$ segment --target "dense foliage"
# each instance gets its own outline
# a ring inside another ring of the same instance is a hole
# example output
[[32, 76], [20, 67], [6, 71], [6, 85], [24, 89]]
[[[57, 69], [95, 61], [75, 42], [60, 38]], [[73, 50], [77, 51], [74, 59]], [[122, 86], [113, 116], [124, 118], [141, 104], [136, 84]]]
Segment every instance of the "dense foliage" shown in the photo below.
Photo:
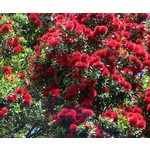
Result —
[[33, 13], [29, 14], [1, 14], [0, 19], [0, 115], [0, 137], [53, 137], [83, 138], [122, 137], [150, 137], [150, 35], [148, 19], [148, 14], [122, 14], [118, 13], [114, 14], [94, 14], [89, 13], [85, 14], [48, 14]]

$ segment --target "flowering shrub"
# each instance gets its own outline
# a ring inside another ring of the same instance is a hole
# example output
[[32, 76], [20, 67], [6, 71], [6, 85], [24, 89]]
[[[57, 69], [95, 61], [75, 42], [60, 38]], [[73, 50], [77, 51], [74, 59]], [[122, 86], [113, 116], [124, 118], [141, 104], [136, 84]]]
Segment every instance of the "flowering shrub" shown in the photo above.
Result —
[[[74, 109], [68, 108], [62, 108], [61, 111], [56, 114], [49, 116], [50, 120], [49, 126], [50, 124], [51, 128], [52, 131], [57, 132], [54, 130], [58, 130], [58, 133], [53, 137], [79, 137], [83, 138], [88, 137], [102, 137], [103, 131], [96, 123], [92, 122], [93, 119], [92, 118], [94, 115], [93, 111], [90, 109], [84, 108], [77, 104]], [[61, 133], [60, 131], [61, 128]], [[57, 129], [56, 127], [57, 125]]]
[[33, 13], [29, 14], [3, 14], [0, 18], [0, 35], [1, 39], [0, 48], [0, 55], [1, 59], [0, 68], [0, 99], [1, 105], [0, 110], [1, 128], [0, 135], [3, 137], [69, 137], [67, 138], [87, 137], [149, 137], [150, 127], [150, 122], [149, 118], [150, 112], [150, 80], [149, 76], [150, 70], [150, 33], [147, 21], [148, 14], [122, 14], [118, 13], [114, 14], [106, 14], [102, 13], [96, 14], [92, 13], [82, 14], [48, 14]]

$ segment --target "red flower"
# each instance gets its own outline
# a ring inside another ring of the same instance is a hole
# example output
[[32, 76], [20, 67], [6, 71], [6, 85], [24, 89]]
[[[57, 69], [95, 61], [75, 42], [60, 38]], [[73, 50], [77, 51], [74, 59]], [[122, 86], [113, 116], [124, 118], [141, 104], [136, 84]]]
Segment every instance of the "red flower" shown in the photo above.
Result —
[[32, 75], [31, 80], [34, 80], [35, 81], [40, 79], [42, 77], [39, 75], [35, 76], [33, 76]]
[[122, 70], [126, 73], [128, 73], [132, 75], [133, 74], [133, 70], [131, 70], [131, 69], [127, 67]]
[[124, 110], [122, 110], [120, 111], [122, 115], [127, 116], [128, 113]]
[[150, 112], [150, 102], [147, 106], [146, 110], [149, 112]]
[[27, 93], [26, 95], [25, 93], [23, 97], [26, 99], [31, 99], [31, 95]]
[[147, 90], [145, 94], [146, 97], [150, 97], [150, 90]]
[[102, 69], [101, 70], [106, 77], [109, 77], [110, 75], [110, 73], [106, 66], [104, 65]]
[[86, 99], [82, 101], [82, 105], [86, 107], [91, 107], [93, 103], [92, 102], [90, 99]]
[[144, 100], [145, 102], [150, 103], [150, 97], [145, 97]]
[[42, 25], [42, 21], [40, 19], [36, 19], [35, 23], [37, 26], [41, 26]]
[[65, 99], [69, 101], [72, 101], [74, 96], [75, 95], [70, 94], [72, 93], [68, 93], [64, 96], [64, 100]]
[[134, 62], [136, 65], [141, 66], [142, 66], [142, 62], [135, 56], [131, 56], [130, 58], [129, 56], [130, 61]]
[[87, 13], [86, 17], [87, 16], [89, 18], [93, 18], [94, 16], [94, 14], [92, 13]]
[[100, 19], [104, 19], [105, 15], [104, 13], [99, 13], [95, 16]]
[[125, 109], [130, 112], [134, 109], [130, 106], [126, 106]]
[[58, 118], [60, 118], [66, 115], [64, 114], [70, 111], [66, 108], [63, 108], [57, 115]]
[[82, 53], [81, 56], [81, 61], [85, 63], [87, 63], [88, 59], [89, 59], [89, 55], [86, 53]]
[[90, 94], [94, 97], [98, 96], [97, 95], [97, 91], [93, 88], [91, 88], [93, 87], [89, 88], [89, 94]]
[[115, 40], [112, 40], [108, 41], [106, 46], [112, 49], [113, 48], [116, 46], [116, 41]]
[[2, 69], [2, 71], [6, 73], [7, 74], [11, 74], [12, 73], [11, 69], [7, 66], [4, 66]]
[[148, 40], [147, 45], [148, 48], [150, 48], [150, 40]]
[[44, 72], [45, 77], [49, 77], [51, 74], [55, 73], [56, 69], [51, 67], [49, 67], [45, 72], [45, 74]]
[[15, 36], [13, 39], [13, 42], [16, 44], [18, 44], [19, 40], [20, 41], [19, 37]]
[[114, 20], [113, 26], [118, 29], [120, 28], [120, 26], [119, 22], [115, 21]]
[[103, 93], [107, 93], [109, 91], [107, 87], [104, 87], [102, 90]]
[[143, 112], [141, 108], [137, 107], [136, 106], [133, 110], [134, 113], [138, 113], [142, 114], [142, 112]]
[[131, 34], [129, 31], [125, 31], [123, 34], [123, 36], [127, 38], [127, 39], [130, 38]]
[[108, 19], [113, 20], [115, 19], [115, 14], [111, 13], [110, 12], [107, 16]]
[[86, 114], [87, 116], [91, 117], [95, 114], [94, 113], [91, 109], [85, 109], [85, 107], [82, 111], [82, 113]]
[[78, 126], [75, 124], [71, 124], [70, 126], [70, 130], [73, 131], [77, 131], [78, 130]]
[[67, 138], [73, 138], [74, 137], [72, 133], [68, 133], [70, 134], [67, 134]]
[[142, 58], [143, 60], [147, 60], [148, 58], [148, 53], [146, 51], [142, 50], [137, 50], [135, 53], [135, 55], [139, 57], [139, 59]]
[[79, 56], [79, 61], [81, 57], [81, 53], [77, 51], [75, 52], [73, 52], [72, 55], [73, 58], [77, 56], [78, 58]]
[[0, 117], [4, 117], [5, 115], [4, 111], [0, 110]]
[[68, 120], [72, 122], [73, 123], [74, 123], [76, 119], [76, 111], [72, 109], [70, 110], [69, 111], [65, 113], [65, 118], [70, 119]]
[[86, 120], [85, 119], [82, 113], [77, 113], [76, 115], [76, 119], [75, 123], [78, 124], [82, 123]]
[[75, 30], [78, 35], [82, 35], [83, 33], [83, 27], [82, 26], [78, 24], [79, 25], [77, 25]]
[[109, 29], [105, 26], [100, 26], [99, 31], [101, 34], [107, 34], [108, 30]]
[[68, 94], [69, 92], [72, 96], [76, 96], [78, 93], [78, 87], [76, 85], [72, 84], [68, 87], [67, 92]]
[[144, 128], [145, 130], [146, 126], [146, 121], [145, 120], [141, 120], [137, 122], [137, 127], [142, 128]]
[[122, 79], [121, 75], [115, 74], [113, 74], [112, 77], [113, 80], [120, 81]]
[[82, 56], [74, 56], [73, 58], [73, 55], [69, 62], [69, 66], [68, 64], [69, 67], [73, 67], [77, 61], [80, 61], [81, 57]]
[[79, 61], [75, 63], [75, 67], [76, 67], [80, 69], [88, 68], [89, 64], [88, 66], [88, 63], [85, 63], [81, 61]]
[[29, 13], [29, 18], [32, 20], [34, 20], [38, 17], [36, 13], [31, 13], [30, 15]]
[[86, 17], [85, 17], [81, 19], [81, 23], [84, 24], [86, 23], [87, 19]]
[[97, 55], [102, 58], [105, 58], [108, 54], [109, 56], [109, 51], [105, 49], [101, 49], [103, 50], [98, 50], [94, 53]]
[[127, 42], [126, 45], [126, 47], [129, 49], [127, 50], [134, 51], [135, 49], [135, 43], [131, 42]]
[[60, 119], [56, 119], [55, 122], [58, 126], [61, 122]]
[[125, 87], [124, 85], [125, 91], [130, 92], [132, 88], [131, 84], [128, 82], [126, 82]]
[[122, 48], [120, 47], [122, 46], [120, 42], [116, 42], [116, 46], [115, 44], [116, 49]]
[[85, 128], [88, 132], [91, 128], [90, 126], [86, 125]]
[[108, 59], [110, 62], [116, 62], [116, 60], [115, 56], [109, 56]]
[[119, 82], [120, 86], [123, 86], [124, 87], [126, 91], [130, 92], [132, 87], [131, 87], [130, 83], [126, 82], [128, 81], [122, 80]]
[[137, 38], [139, 39], [136, 40], [136, 44], [142, 44], [143, 43], [142, 39]]
[[66, 25], [66, 29], [73, 31], [74, 27], [74, 25], [73, 21], [68, 21], [67, 23], [66, 21], [65, 27]]
[[90, 64], [92, 67], [99, 68], [103, 68], [104, 64], [100, 62], [100, 58], [97, 62], [95, 58], [93, 59], [90, 58]]
[[145, 60], [144, 62], [144, 66], [145, 65], [149, 67], [150, 67], [150, 60]]
[[7, 24], [3, 24], [0, 29], [0, 31], [2, 31], [6, 33], [10, 31], [11, 30], [13, 29], [8, 25]]
[[17, 97], [16, 93], [13, 93], [13, 94], [6, 97], [6, 99], [10, 102], [12, 102], [17, 99]]
[[2, 111], [6, 114], [8, 113], [8, 108], [6, 107], [2, 107], [1, 110]]
[[52, 90], [52, 95], [55, 97], [59, 97], [61, 93], [61, 90], [59, 89], [56, 89]]
[[25, 79], [26, 75], [23, 73], [18, 73], [17, 76], [18, 77], [21, 79]]
[[101, 138], [102, 136], [103, 130], [99, 129], [97, 129], [95, 133], [97, 138]]
[[111, 117], [111, 116], [113, 112], [110, 108], [109, 110], [108, 110], [103, 114], [102, 115], [102, 116], [106, 116]]
[[49, 40], [49, 45], [53, 47], [57, 46], [60, 41], [60, 39], [58, 38], [53, 39]]
[[121, 54], [119, 50], [114, 50], [113, 53], [115, 55], [120, 56]]
[[13, 48], [13, 52], [21, 52], [23, 49], [24, 48], [20, 45], [17, 46]]
[[32, 99], [30, 95], [29, 94], [25, 94], [27, 95], [24, 95], [24, 98], [22, 102], [23, 104], [30, 105], [32, 104]]
[[115, 119], [114, 120], [118, 119], [118, 114], [116, 112], [112, 112], [111, 114], [111, 118]]
[[136, 86], [136, 91], [140, 91], [142, 88], [142, 86], [138, 84]]
[[23, 89], [19, 87], [16, 89], [16, 93], [18, 94], [22, 94], [23, 93]]
[[131, 116], [128, 121], [130, 121], [128, 122], [132, 125], [136, 125], [138, 121], [138, 118], [135, 116]]
[[92, 65], [94, 63], [99, 62], [99, 64], [101, 60], [100, 57], [95, 54], [94, 53], [91, 57], [90, 55], [89, 64]]

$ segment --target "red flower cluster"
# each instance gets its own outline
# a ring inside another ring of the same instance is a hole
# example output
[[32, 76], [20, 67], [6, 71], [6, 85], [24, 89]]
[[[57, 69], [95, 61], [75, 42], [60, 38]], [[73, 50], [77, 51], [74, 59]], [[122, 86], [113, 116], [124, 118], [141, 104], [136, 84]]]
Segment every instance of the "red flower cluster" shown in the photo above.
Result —
[[0, 31], [4, 32], [6, 35], [11, 29], [12, 31], [12, 27], [11, 26], [7, 24], [3, 24], [0, 28]]
[[129, 117], [128, 122], [132, 125], [134, 125], [140, 128], [144, 128], [145, 130], [146, 126], [146, 122], [140, 113], [128, 113], [127, 117], [128, 116]]
[[12, 73], [11, 69], [7, 66], [4, 66], [2, 69], [3, 72], [8, 75], [12, 74]]
[[128, 121], [130, 124], [130, 125], [139, 127], [140, 128], [144, 128], [145, 130], [146, 126], [146, 122], [145, 117], [143, 117], [142, 113], [143, 113], [142, 109], [138, 107], [137, 106], [133, 108], [129, 106], [128, 107], [127, 105], [126, 110], [127, 111], [121, 110], [121, 112], [124, 116], [128, 117]]
[[23, 99], [22, 103], [26, 105], [31, 105], [32, 103], [32, 98], [30, 94], [29, 95], [28, 91], [24, 91], [23, 94]]
[[78, 87], [75, 85], [73, 84], [69, 86], [67, 90], [67, 94], [63, 97], [67, 100], [72, 100], [72, 98], [78, 95]]
[[110, 109], [111, 110], [108, 110], [100, 116], [103, 116], [101, 117], [107, 118], [111, 118], [115, 120], [115, 122], [118, 118], [118, 114], [114, 111]]
[[10, 52], [20, 53], [24, 48], [22, 48], [24, 47], [20, 45], [21, 41], [20, 43], [20, 38], [18, 36], [14, 36], [11, 40], [7, 40], [5, 48], [11, 50]]
[[73, 131], [77, 131], [78, 130], [78, 126], [75, 124], [71, 124], [70, 126], [70, 130]]
[[101, 115], [104, 118], [110, 118], [114, 119], [114, 121], [118, 120], [121, 113], [124, 117], [125, 115], [128, 119], [128, 123], [132, 126], [136, 126], [136, 127], [145, 129], [146, 127], [146, 121], [142, 114], [142, 112], [143, 112], [141, 108], [137, 107], [131, 108], [133, 107], [128, 106], [124, 109], [126, 110], [122, 109], [119, 110], [121, 111], [116, 112], [111, 110], [107, 110], [106, 112]]
[[61, 42], [60, 34], [61, 36], [63, 32], [62, 30], [59, 30], [55, 31], [51, 31], [48, 33], [44, 35], [40, 38], [37, 39], [42, 43], [44, 43], [46, 42], [50, 45], [48, 46], [55, 47]]
[[34, 25], [41, 26], [42, 25], [42, 21], [39, 19], [40, 15], [41, 14], [35, 13], [30, 13], [29, 15], [29, 19], [32, 21], [36, 21], [34, 23], [36, 24]]
[[23, 73], [19, 73], [18, 72], [17, 77], [21, 79], [25, 79], [26, 75]]
[[17, 95], [18, 94], [14, 93], [10, 95], [9, 95], [6, 97], [7, 101], [12, 102], [16, 100], [17, 99]]
[[[55, 120], [55, 122], [58, 126], [59, 125], [66, 129], [66, 134], [67, 138], [71, 138], [80, 136], [82, 137], [87, 137], [88, 135], [87, 133], [91, 131], [89, 130], [93, 130], [95, 132], [91, 135], [90, 136], [94, 138], [95, 137], [102, 137], [103, 133], [103, 130], [98, 126], [100, 125], [96, 124], [93, 125], [86, 120], [90, 117], [93, 117], [94, 115], [93, 111], [90, 109], [84, 108], [77, 104], [74, 109], [63, 108], [57, 115], [55, 113], [53, 116], [49, 116], [50, 121], [50, 125], [53, 121], [51, 120]], [[79, 128], [80, 124], [82, 124], [83, 128]], [[80, 134], [82, 135], [79, 136], [79, 134]]]
[[[67, 123], [71, 124], [75, 124], [77, 125], [85, 121], [88, 117], [92, 117], [94, 114], [92, 110], [90, 109], [84, 108], [79, 105], [78, 106], [77, 104], [75, 109], [71, 109], [63, 108], [57, 115], [57, 122], [62, 125]], [[73, 126], [74, 128], [74, 125]]]
[[21, 97], [22, 99], [23, 97], [23, 99], [22, 103], [27, 105], [31, 105], [32, 103], [32, 98], [30, 94], [29, 95], [28, 91], [21, 89], [23, 88], [18, 87], [15, 92], [16, 93], [14, 93], [10, 95], [6, 96], [6, 100], [10, 102], [12, 102], [16, 100]]
[[8, 108], [6, 107], [2, 107], [0, 110], [0, 117], [5, 117], [5, 114], [6, 116], [8, 112]]

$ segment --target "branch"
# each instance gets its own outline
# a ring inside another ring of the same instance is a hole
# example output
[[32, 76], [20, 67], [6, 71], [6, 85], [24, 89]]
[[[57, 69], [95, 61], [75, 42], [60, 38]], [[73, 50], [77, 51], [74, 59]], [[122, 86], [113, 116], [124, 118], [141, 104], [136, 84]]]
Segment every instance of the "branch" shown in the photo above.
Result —
[[36, 126], [34, 125], [29, 131], [26, 136], [26, 138], [30, 138], [30, 135], [33, 130]]
[[33, 138], [38, 136], [44, 131], [41, 127], [38, 131], [30, 135], [29, 138]]

